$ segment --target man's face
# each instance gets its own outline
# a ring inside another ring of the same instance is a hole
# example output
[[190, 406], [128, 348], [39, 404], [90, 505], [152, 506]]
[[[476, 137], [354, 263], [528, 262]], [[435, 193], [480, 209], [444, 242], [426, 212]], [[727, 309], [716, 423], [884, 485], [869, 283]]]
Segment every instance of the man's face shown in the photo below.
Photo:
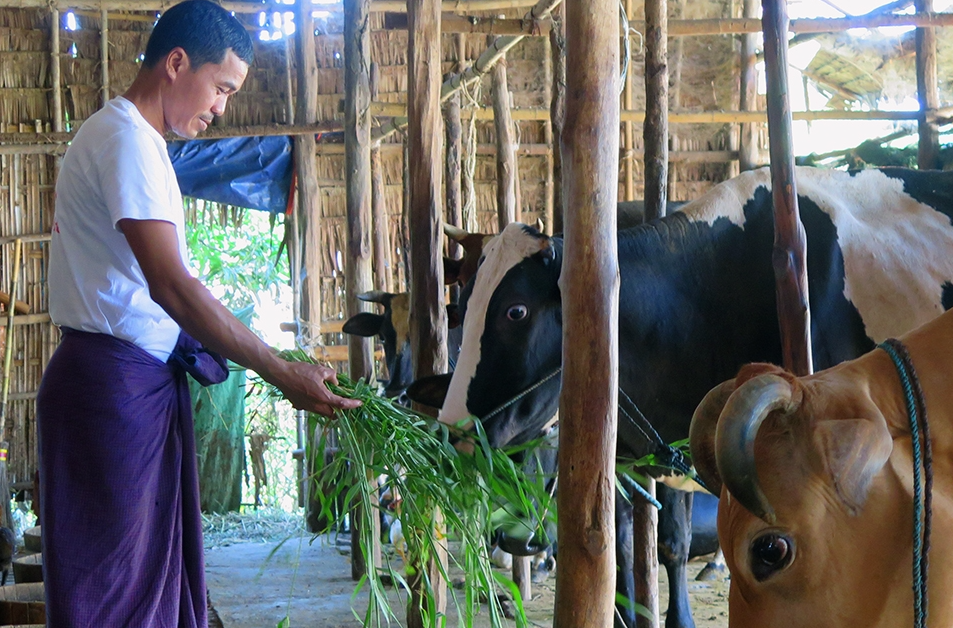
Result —
[[164, 107], [165, 127], [183, 138], [191, 139], [211, 125], [213, 117], [223, 115], [228, 97], [240, 89], [247, 75], [248, 65], [229, 48], [220, 64], [206, 63], [194, 71], [187, 57], [183, 51], [181, 59], [176, 60], [174, 50], [166, 60], [171, 66], [168, 71], [174, 78], [170, 89], [163, 100]]

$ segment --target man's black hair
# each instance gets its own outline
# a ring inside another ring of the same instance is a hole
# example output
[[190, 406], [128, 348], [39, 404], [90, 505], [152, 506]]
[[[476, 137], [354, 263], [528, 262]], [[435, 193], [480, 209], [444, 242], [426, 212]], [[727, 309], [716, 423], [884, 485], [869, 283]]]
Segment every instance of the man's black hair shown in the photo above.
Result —
[[188, 56], [193, 72], [206, 63], [220, 64], [230, 48], [243, 62], [251, 65], [254, 59], [251, 37], [237, 18], [220, 6], [208, 0], [187, 0], [168, 9], [159, 19], [147, 43], [143, 65], [147, 68], [152, 68], [177, 46], [183, 48]]

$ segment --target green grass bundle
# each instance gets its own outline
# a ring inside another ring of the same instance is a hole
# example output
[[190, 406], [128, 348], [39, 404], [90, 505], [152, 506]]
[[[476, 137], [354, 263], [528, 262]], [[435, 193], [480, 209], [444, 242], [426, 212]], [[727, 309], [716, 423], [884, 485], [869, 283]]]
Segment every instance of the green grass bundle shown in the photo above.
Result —
[[[519, 593], [512, 581], [493, 572], [487, 543], [493, 523], [501, 520], [538, 522], [554, 515], [554, 500], [546, 489], [547, 478], [540, 472], [515, 463], [510, 456], [518, 450], [537, 447], [538, 441], [510, 450], [490, 448], [478, 420], [474, 431], [468, 434], [474, 441], [473, 454], [460, 453], [451, 442], [463, 433], [423, 415], [392, 403], [363, 381], [353, 382], [339, 373], [339, 385], [328, 385], [336, 395], [362, 400], [362, 407], [341, 412], [333, 419], [311, 415], [326, 429], [313, 459], [326, 460], [327, 436], [333, 430], [338, 439], [338, 449], [329, 451], [331, 462], [313, 478], [322, 507], [323, 515], [329, 526], [340, 522], [345, 513], [335, 512], [334, 503], [359, 504], [361, 547], [366, 559], [373, 542], [374, 518], [378, 517], [376, 477], [384, 476], [401, 498], [399, 516], [407, 545], [407, 555], [415, 558], [414, 564], [424, 564], [452, 539], [459, 542], [459, 551], [449, 554], [449, 560], [463, 571], [465, 581], [463, 601], [450, 589], [462, 626], [472, 626], [474, 614], [478, 611], [482, 593], [489, 605], [491, 626], [503, 626], [503, 612], [494, 591], [498, 583], [514, 596], [518, 627], [526, 624]], [[374, 570], [357, 584], [369, 587], [369, 606], [363, 621], [365, 626], [377, 626], [397, 619], [389, 606], [381, 574]], [[422, 577], [426, 590], [433, 592], [425, 573], [402, 576], [387, 560], [383, 571], [408, 591], [410, 577]], [[428, 625], [442, 625], [433, 608], [421, 608]], [[285, 360], [312, 361], [304, 351], [284, 352]], [[435, 511], [442, 514], [443, 526], [435, 526]], [[533, 526], [526, 526], [527, 538], [536, 532]], [[440, 566], [445, 581], [451, 582], [446, 569]], [[540, 524], [536, 526], [541, 537], [545, 534]]]

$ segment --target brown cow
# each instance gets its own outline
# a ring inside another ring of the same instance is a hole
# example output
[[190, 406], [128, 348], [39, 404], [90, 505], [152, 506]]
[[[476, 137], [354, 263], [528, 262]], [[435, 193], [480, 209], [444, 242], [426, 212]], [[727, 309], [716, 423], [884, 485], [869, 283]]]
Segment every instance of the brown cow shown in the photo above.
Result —
[[[912, 566], [913, 538], [913, 477], [911, 429], [899, 376], [889, 355], [881, 348], [808, 377], [795, 377], [773, 365], [755, 364], [744, 367], [737, 377], [711, 391], [697, 408], [691, 427], [691, 449], [701, 477], [722, 489], [718, 520], [719, 539], [730, 571], [729, 626], [740, 628], [883, 628], [910, 625], [913, 620]], [[953, 421], [953, 312], [949, 312], [902, 337], [923, 387], [933, 451], [932, 548], [930, 552], [928, 626], [953, 627]]]

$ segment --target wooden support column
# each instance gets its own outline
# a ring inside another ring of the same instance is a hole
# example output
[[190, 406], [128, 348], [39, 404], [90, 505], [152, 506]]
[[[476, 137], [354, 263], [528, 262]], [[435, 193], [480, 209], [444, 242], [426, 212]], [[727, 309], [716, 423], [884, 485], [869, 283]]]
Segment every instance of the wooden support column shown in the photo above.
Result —
[[763, 0], [763, 22], [767, 92], [767, 101], [770, 153], [775, 224], [775, 237], [772, 261], [774, 267], [784, 367], [797, 375], [808, 375], [813, 371], [806, 263], [806, 236], [799, 217], [793, 148], [792, 119], [788, 94], [787, 55], [788, 18], [785, 0]]
[[[393, 274], [392, 251], [390, 236], [390, 224], [386, 202], [380, 147], [372, 145], [370, 156], [371, 162], [371, 204], [373, 244], [373, 265], [376, 287], [386, 292], [393, 292], [394, 279]], [[370, 87], [372, 100], [377, 96], [379, 82], [379, 70], [377, 62], [372, 62], [370, 69]]]
[[[939, 94], [937, 78], [936, 33], [934, 27], [922, 27], [915, 30], [917, 88], [920, 113], [918, 124], [919, 139], [918, 148], [918, 169], [942, 169], [939, 157], [939, 132], [934, 112], [939, 108]], [[933, 0], [915, 0], [916, 13], [933, 13]]]
[[[497, 203], [498, 231], [502, 232], [506, 225], [520, 220], [519, 200], [517, 196], [517, 186], [518, 170], [514, 145], [515, 140], [507, 82], [506, 61], [503, 57], [493, 67], [491, 72], [492, 94], [497, 154], [496, 162], [497, 180]], [[495, 37], [489, 37], [487, 47], [491, 47]]]
[[[553, 139], [553, 128], [551, 120], [547, 119], [543, 122], [544, 140], [544, 145], [549, 147], [545, 160], [545, 190], [543, 220], [543, 232], [547, 235], [553, 235], [553, 225], [555, 202], [554, 189], [554, 153], [558, 151], [558, 147], [554, 148]], [[544, 40], [544, 102], [551, 103], [553, 92], [553, 79], [552, 46], [548, 36]]]
[[[304, 339], [309, 347], [316, 346], [322, 318], [321, 297], [320, 236], [320, 203], [316, 162], [316, 142], [313, 134], [294, 136], [295, 171], [297, 184], [297, 210], [302, 230], [302, 253], [304, 268], [300, 271], [301, 283], [301, 315], [306, 324]], [[318, 93], [313, 20], [310, 0], [301, 0], [295, 5], [297, 68], [297, 78], [296, 121], [301, 124], [315, 124], [318, 117]]]
[[[756, 54], [757, 36], [753, 33], [745, 33], [741, 37], [740, 90], [739, 110], [744, 111], [757, 111], [757, 83]], [[739, 157], [739, 167], [740, 171], [752, 170], [758, 166], [758, 128], [756, 123], [749, 122], [740, 124]], [[758, 17], [760, 6], [760, 0], [743, 0], [743, 7], [744, 17], [753, 19]]]
[[60, 60], [60, 11], [54, 7], [51, 11], [51, 36], [50, 41], [52, 98], [52, 127], [54, 132], [60, 133], [64, 132], [64, 122], [62, 98], [62, 84]]
[[286, 125], [294, 125], [295, 117], [295, 102], [293, 86], [293, 64], [292, 59], [294, 52], [293, 38], [285, 36], [284, 59], [285, 85], [285, 94], [286, 100], [285, 104], [286, 112]]
[[[369, 44], [370, 38], [369, 12], [370, 0], [352, 0], [344, 4], [345, 170], [347, 230], [347, 258], [345, 262], [345, 282], [347, 313], [349, 317], [368, 310], [366, 304], [357, 296], [373, 289], [371, 232], [372, 214], [371, 208], [370, 71]], [[382, 565], [380, 538], [380, 520], [376, 513], [370, 518], [373, 522], [370, 530], [361, 529], [364, 517], [360, 514], [361, 505], [355, 504], [352, 509], [351, 542], [351, 568], [353, 580], [359, 580]], [[352, 380], [372, 381], [374, 377], [373, 339], [348, 333], [348, 352], [349, 374]], [[368, 470], [368, 477], [374, 485], [375, 474]]]
[[665, 215], [667, 190], [668, 146], [668, 80], [667, 57], [667, 0], [646, 0], [645, 68], [646, 112], [643, 130], [644, 143], [645, 215], [646, 221]]
[[[440, 109], [441, 69], [441, 8], [439, 0], [407, 0], [409, 23], [408, 137], [410, 160], [410, 244], [411, 266], [410, 289], [411, 315], [411, 341], [415, 378], [446, 372], [448, 364], [446, 341], [447, 323], [443, 294], [441, 183], [442, 130]], [[446, 583], [441, 573], [441, 564], [446, 568], [448, 556], [444, 547], [440, 555], [427, 557], [427, 564], [415, 566], [415, 575], [407, 577], [413, 596], [407, 607], [407, 623], [410, 628], [424, 628], [421, 607], [424, 603], [425, 582], [429, 581], [434, 598], [430, 602], [438, 613], [445, 612], [447, 599]], [[438, 527], [443, 526], [443, 516], [437, 511], [433, 524]], [[426, 569], [427, 579], [422, 577]]]
[[619, 274], [616, 232], [617, 218], [620, 113], [619, 86], [619, 12], [616, 0], [571, 0], [565, 5], [567, 64], [566, 114], [561, 144], [565, 171], [565, 237], [560, 285], [563, 308], [563, 375], [560, 408], [561, 437], [559, 451], [560, 487], [558, 493], [560, 566], [557, 572], [555, 625], [561, 628], [607, 628], [613, 625], [616, 572], [614, 519], [618, 376], [618, 308]]
[[565, 209], [565, 202], [563, 193], [562, 158], [561, 141], [564, 123], [566, 103], [566, 33], [564, 16], [566, 9], [560, 4], [553, 12], [553, 26], [550, 32], [550, 42], [553, 78], [550, 105], [550, 117], [552, 133], [553, 171], [552, 183], [554, 212], [552, 226], [552, 233], [561, 233], [563, 229], [563, 216]]
[[103, 107], [109, 101], [110, 97], [110, 89], [108, 43], [108, 15], [106, 9], [102, 8], [100, 12], [101, 30], [101, 45], [100, 49], [101, 61], [101, 73], [102, 93], [101, 98]]
[[[635, 147], [634, 140], [635, 136], [634, 123], [628, 120], [623, 122], [624, 174], [625, 185], [624, 190], [624, 199], [628, 201], [635, 200], [635, 156], [634, 151]], [[630, 58], [626, 71], [625, 84], [622, 99], [622, 110], [629, 110], [633, 108], [633, 80], [635, 76]], [[634, 0], [625, 0], [625, 12], [628, 20], [632, 21], [634, 10]], [[630, 37], [630, 33], [626, 33], [625, 37]]]
[[[445, 191], [445, 220], [447, 224], [463, 228], [462, 171], [462, 127], [460, 111], [460, 93], [455, 93], [445, 101], [443, 111], [446, 142], [444, 187]], [[463, 70], [466, 58], [465, 47], [465, 35], [456, 33], [454, 40], [456, 51], [456, 62], [455, 73]], [[455, 241], [446, 237], [446, 255], [453, 260], [463, 257], [463, 248]], [[460, 285], [455, 284], [449, 287], [451, 303], [459, 302]]]

